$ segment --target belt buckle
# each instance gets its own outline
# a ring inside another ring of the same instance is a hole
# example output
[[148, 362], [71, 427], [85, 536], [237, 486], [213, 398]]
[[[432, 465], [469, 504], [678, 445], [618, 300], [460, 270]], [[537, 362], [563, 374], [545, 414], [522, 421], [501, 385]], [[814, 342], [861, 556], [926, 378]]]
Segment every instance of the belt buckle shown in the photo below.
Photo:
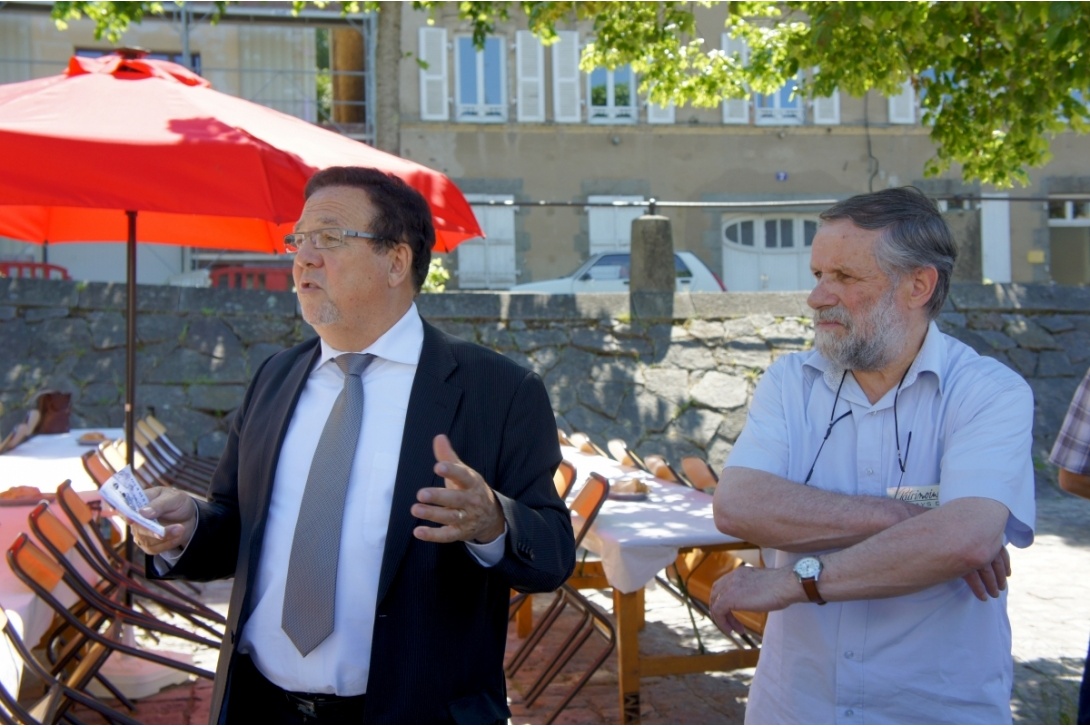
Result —
[[318, 701], [294, 695], [290, 695], [289, 698], [298, 712], [311, 719], [317, 719], [318, 716], [317, 711]]

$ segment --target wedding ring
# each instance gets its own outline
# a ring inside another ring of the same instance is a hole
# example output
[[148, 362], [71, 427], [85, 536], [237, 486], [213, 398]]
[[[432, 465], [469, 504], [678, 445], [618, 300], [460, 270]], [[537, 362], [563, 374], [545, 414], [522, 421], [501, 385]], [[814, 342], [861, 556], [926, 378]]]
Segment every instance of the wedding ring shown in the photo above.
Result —
[[464, 520], [466, 514], [464, 510], [460, 509], [457, 510], [458, 516], [458, 520], [460, 521]]

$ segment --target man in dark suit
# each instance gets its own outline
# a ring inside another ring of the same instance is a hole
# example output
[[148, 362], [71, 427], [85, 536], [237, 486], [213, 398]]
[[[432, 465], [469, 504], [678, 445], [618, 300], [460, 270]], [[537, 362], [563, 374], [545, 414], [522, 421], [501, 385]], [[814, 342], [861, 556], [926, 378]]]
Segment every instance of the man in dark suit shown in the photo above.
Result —
[[[207, 503], [172, 490], [150, 489], [147, 513], [168, 527], [162, 540], [137, 527], [136, 541], [149, 555], [149, 573], [202, 580], [235, 576], [228, 625], [216, 677], [212, 722], [241, 723], [498, 723], [510, 717], [502, 668], [510, 588], [530, 592], [556, 589], [574, 569], [571, 520], [551, 481], [561, 459], [549, 400], [539, 377], [496, 353], [446, 335], [421, 320], [413, 301], [427, 273], [434, 236], [427, 202], [401, 180], [372, 169], [334, 168], [317, 173], [307, 185], [305, 209], [287, 246], [296, 253], [293, 271], [302, 314], [320, 336], [269, 358], [257, 372], [234, 418]], [[329, 481], [327, 431], [347, 429], [337, 411], [354, 375], [362, 381], [362, 414], [355, 452], [346, 455], [347, 494], [337, 496], [336, 515], [308, 519], [313, 481]], [[326, 526], [342, 521], [343, 527], [327, 565], [300, 569], [307, 577], [332, 572], [331, 633], [319, 634], [317, 645], [301, 646], [294, 629], [319, 619], [322, 598], [292, 584], [297, 551], [328, 535]], [[370, 355], [361, 372], [345, 368], [354, 353]]]

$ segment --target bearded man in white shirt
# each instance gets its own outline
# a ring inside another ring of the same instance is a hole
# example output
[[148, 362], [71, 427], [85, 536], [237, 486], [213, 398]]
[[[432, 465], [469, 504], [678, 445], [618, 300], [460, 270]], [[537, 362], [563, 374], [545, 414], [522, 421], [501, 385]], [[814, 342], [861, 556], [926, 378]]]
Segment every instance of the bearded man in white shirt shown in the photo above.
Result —
[[749, 695], [746, 723], [1009, 723], [1012, 679], [1011, 632], [1006, 612], [1007, 544], [1025, 548], [1032, 542], [1035, 510], [1031, 454], [1033, 403], [1029, 386], [1010, 369], [940, 332], [934, 322], [945, 302], [957, 251], [950, 231], [935, 205], [915, 188], [896, 188], [850, 198], [826, 211], [812, 244], [811, 267], [816, 283], [807, 303], [814, 309], [815, 351], [781, 356], [757, 385], [744, 429], [730, 455], [715, 495], [715, 519], [720, 530], [764, 547], [768, 569], [740, 568], [717, 581], [712, 594], [712, 615], [723, 629], [741, 629], [731, 610], [769, 611], [762, 652]]

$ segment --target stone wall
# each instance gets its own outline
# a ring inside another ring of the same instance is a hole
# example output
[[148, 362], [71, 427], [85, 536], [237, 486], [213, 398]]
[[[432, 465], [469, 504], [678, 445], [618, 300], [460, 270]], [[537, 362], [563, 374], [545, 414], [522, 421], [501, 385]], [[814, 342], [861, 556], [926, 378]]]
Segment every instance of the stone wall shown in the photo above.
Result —
[[[419, 297], [421, 313], [442, 329], [500, 351], [542, 374], [561, 428], [586, 432], [602, 443], [617, 436], [642, 453], [661, 452], [673, 461], [685, 454], [698, 454], [721, 466], [744, 422], [746, 407], [757, 379], [778, 354], [810, 348], [813, 337], [804, 293], [691, 294], [674, 296], [672, 324], [632, 320], [627, 295], [542, 296], [481, 293], [451, 293]], [[226, 424], [256, 366], [269, 355], [314, 333], [299, 317], [292, 293], [139, 286], [136, 413], [153, 409], [177, 441], [202, 454], [217, 454], [223, 446]], [[125, 370], [125, 285], [0, 279], [0, 434], [11, 430], [41, 389], [55, 388], [73, 392], [73, 426], [122, 426]], [[1011, 285], [999, 286], [956, 285], [939, 324], [944, 330], [1016, 370], [1030, 382], [1036, 396], [1035, 457], [1041, 473], [1049, 472], [1046, 456], [1075, 387], [1090, 363], [1090, 291], [1080, 288]]]

